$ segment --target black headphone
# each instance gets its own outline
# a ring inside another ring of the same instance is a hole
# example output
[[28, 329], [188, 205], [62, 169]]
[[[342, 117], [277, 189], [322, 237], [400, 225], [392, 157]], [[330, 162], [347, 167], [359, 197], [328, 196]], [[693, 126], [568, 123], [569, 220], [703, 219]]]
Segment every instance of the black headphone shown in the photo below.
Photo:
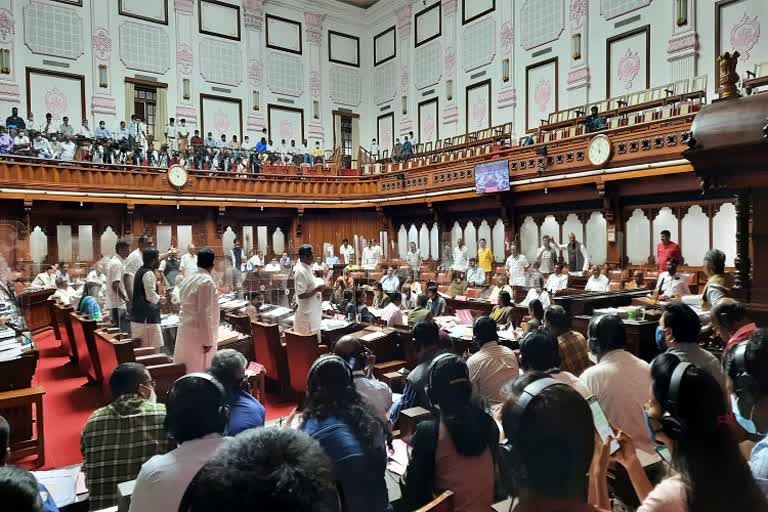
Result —
[[599, 341], [597, 333], [599, 329], [600, 324], [605, 315], [599, 315], [588, 327], [588, 345], [589, 351], [593, 354], [597, 355], [599, 352]]
[[666, 410], [660, 420], [663, 432], [673, 440], [678, 440], [682, 438], [687, 430], [687, 425], [685, 421], [679, 417], [679, 410], [678, 406], [680, 389], [685, 376], [689, 368], [695, 367], [690, 362], [680, 362], [672, 374], [668, 391], [668, 395], [665, 406]]
[[752, 402], [760, 393], [759, 391], [760, 387], [758, 382], [748, 371], [746, 363], [746, 353], [749, 343], [749, 339], [739, 343], [734, 349], [734, 356], [731, 364], [735, 367], [735, 372], [734, 382], [736, 396], [743, 396]]
[[309, 370], [307, 380], [307, 386], [309, 390], [314, 390], [318, 387], [316, 374], [322, 366], [333, 364], [340, 364], [346, 369], [346, 380], [345, 384], [351, 387], [354, 386], [353, 375], [351, 367], [344, 359], [337, 355], [325, 355], [315, 360]]
[[[173, 395], [177, 385], [183, 381], [195, 379], [208, 382], [212, 388], [216, 390], [217, 401], [219, 405], [217, 410], [219, 430], [223, 432], [226, 428], [229, 418], [230, 408], [227, 402], [227, 395], [221, 383], [212, 376], [207, 373], [201, 372], [195, 372], [183, 376], [176, 380], [168, 391], [168, 403]], [[172, 432], [176, 430], [178, 420], [176, 416], [173, 412], [175, 408], [170, 408], [170, 412], [167, 412], [164, 422], [166, 432], [168, 433], [169, 437], [173, 437]]]
[[425, 386], [425, 391], [427, 398], [428, 404], [431, 409], [436, 409], [433, 398], [432, 391], [433, 388], [432, 379], [433, 374], [438, 364], [442, 361], [446, 361], [453, 358], [460, 359], [458, 355], [450, 352], [440, 354], [433, 359], [427, 370], [427, 383]]

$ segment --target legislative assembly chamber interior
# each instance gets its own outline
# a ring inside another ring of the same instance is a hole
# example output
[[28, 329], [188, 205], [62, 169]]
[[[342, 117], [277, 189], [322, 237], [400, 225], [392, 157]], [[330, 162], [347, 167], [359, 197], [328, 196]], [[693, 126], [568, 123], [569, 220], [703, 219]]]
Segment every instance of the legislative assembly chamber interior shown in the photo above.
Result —
[[754, 0], [0, 0], [0, 510], [11, 512], [91, 511], [470, 512], [768, 512], [768, 98], [768, 1]]

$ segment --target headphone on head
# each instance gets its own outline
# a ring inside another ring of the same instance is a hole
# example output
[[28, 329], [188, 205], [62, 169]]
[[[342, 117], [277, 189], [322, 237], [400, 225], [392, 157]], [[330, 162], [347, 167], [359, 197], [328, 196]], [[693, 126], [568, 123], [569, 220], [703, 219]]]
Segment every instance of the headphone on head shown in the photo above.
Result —
[[[440, 354], [433, 359], [427, 370], [427, 383], [425, 386], [425, 391], [427, 398], [429, 407], [432, 409], [436, 408], [433, 397], [433, 384], [432, 382], [433, 374], [438, 364], [442, 361], [446, 361], [450, 359], [461, 359], [456, 354], [449, 352]], [[449, 384], [453, 384], [465, 381], [469, 382], [469, 379], [460, 379], [449, 382]]]
[[309, 390], [313, 390], [318, 387], [317, 380], [317, 373], [323, 366], [335, 364], [336, 365], [342, 365], [345, 369], [345, 384], [351, 387], [354, 386], [352, 367], [341, 357], [337, 355], [325, 355], [315, 360], [309, 370], [307, 380], [307, 386]]
[[[230, 411], [230, 407], [227, 403], [227, 397], [226, 392], [220, 382], [208, 373], [200, 372], [195, 372], [183, 376], [176, 380], [168, 391], [168, 404], [179, 383], [193, 379], [207, 382], [207, 385], [216, 390], [215, 393], [217, 397], [218, 407], [217, 411], [219, 430], [224, 431], [228, 423]], [[168, 408], [166, 403], [167, 411], [165, 418], [165, 430], [171, 438], [173, 433], [179, 425], [177, 415], [174, 411], [177, 409], [182, 410], [185, 408], [178, 408], [174, 407]]]
[[673, 440], [678, 440], [687, 432], [687, 425], [685, 421], [679, 417], [679, 410], [678, 406], [680, 389], [685, 376], [688, 370], [695, 366], [688, 362], [680, 362], [672, 374], [668, 391], [668, 395], [665, 406], [666, 410], [660, 420], [663, 432]]
[[591, 353], [595, 354], [595, 355], [599, 353], [599, 339], [597, 334], [601, 323], [605, 315], [599, 315], [588, 327], [588, 347]]
[[743, 396], [752, 402], [759, 394], [759, 383], [749, 372], [746, 365], [746, 353], [749, 343], [749, 339], [739, 343], [734, 349], [734, 356], [731, 364], [735, 366], [735, 376], [733, 380], [735, 387], [735, 392], [737, 396]]

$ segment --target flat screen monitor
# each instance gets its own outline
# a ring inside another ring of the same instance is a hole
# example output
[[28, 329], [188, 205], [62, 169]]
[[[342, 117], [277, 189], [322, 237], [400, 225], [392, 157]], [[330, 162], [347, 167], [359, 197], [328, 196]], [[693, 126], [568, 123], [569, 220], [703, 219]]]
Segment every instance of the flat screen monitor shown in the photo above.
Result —
[[508, 160], [503, 160], [475, 165], [476, 192], [480, 194], [507, 191], [510, 189], [509, 170]]

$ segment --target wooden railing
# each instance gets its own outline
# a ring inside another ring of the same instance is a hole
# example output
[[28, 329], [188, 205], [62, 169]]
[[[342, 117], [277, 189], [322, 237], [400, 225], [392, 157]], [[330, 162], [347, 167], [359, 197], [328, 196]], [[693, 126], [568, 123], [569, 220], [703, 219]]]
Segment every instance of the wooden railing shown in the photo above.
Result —
[[[300, 175], [263, 173], [256, 175], [239, 175], [234, 173], [190, 170], [188, 182], [180, 192], [169, 184], [164, 169], [85, 164], [81, 162], [48, 161], [31, 158], [7, 157], [0, 161], [0, 186], [6, 194], [63, 196], [76, 192], [113, 195], [117, 198], [141, 194], [135, 200], [148, 199], [156, 195], [158, 200], [235, 201], [239, 199], [250, 200], [323, 201], [345, 203], [362, 202], [396, 196], [428, 193], [465, 194], [474, 189], [474, 168], [476, 164], [498, 160], [508, 160], [512, 190], [524, 190], [536, 187], [553, 186], [552, 182], [594, 183], [617, 179], [628, 173], [635, 178], [647, 171], [629, 166], [664, 162], [679, 162], [694, 115], [607, 130], [602, 132], [610, 138], [613, 154], [608, 166], [614, 170], [609, 177], [589, 162], [588, 145], [593, 135], [584, 135], [564, 140], [521, 147], [486, 146], [463, 151], [456, 158], [415, 162], [393, 167], [390, 172], [360, 176], [342, 176], [318, 174], [308, 171]], [[72, 194], [72, 201], [82, 199]]]

